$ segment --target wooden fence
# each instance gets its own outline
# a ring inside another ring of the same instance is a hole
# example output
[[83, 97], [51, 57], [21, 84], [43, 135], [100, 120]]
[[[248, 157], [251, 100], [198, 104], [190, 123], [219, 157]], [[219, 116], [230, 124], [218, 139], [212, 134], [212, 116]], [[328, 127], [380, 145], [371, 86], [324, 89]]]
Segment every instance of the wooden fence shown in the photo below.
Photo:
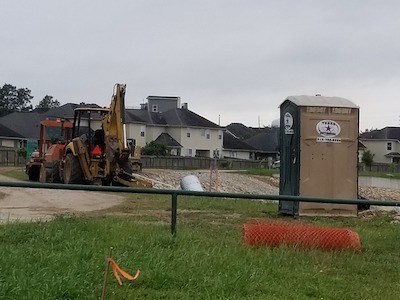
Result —
[[363, 164], [360, 164], [359, 166], [359, 170], [362, 171], [367, 171], [379, 173], [400, 173], [400, 164], [389, 164], [375, 163], [371, 165], [373, 166], [367, 166]]
[[[142, 156], [141, 160], [143, 164], [143, 168], [174, 169], [209, 169], [212, 161], [213, 163], [215, 159], [198, 157], [184, 157], [170, 156], [164, 157], [146, 156]], [[266, 161], [255, 161], [235, 159], [218, 159], [217, 161], [219, 169], [242, 169], [261, 168], [267, 167]], [[19, 156], [16, 150], [4, 149], [0, 149], [0, 166], [22, 166], [26, 164], [27, 160], [24, 158]]]
[[0, 166], [21, 166], [25, 165], [27, 160], [24, 158], [18, 155], [17, 151], [13, 149], [0, 149]]
[[[146, 156], [142, 156], [141, 159], [143, 164], [143, 168], [168, 169], [209, 169], [212, 161], [213, 163], [215, 159], [199, 157], [188, 157], [168, 156], [164, 157]], [[255, 161], [225, 158], [217, 160], [218, 168], [223, 169], [241, 170], [259, 168], [268, 168], [267, 161]], [[12, 149], [0, 149], [0, 166], [24, 166], [28, 160], [18, 155], [17, 151]], [[375, 163], [370, 168], [360, 163], [359, 168], [360, 171], [370, 171], [380, 173], [400, 173], [400, 164], [381, 164]]]

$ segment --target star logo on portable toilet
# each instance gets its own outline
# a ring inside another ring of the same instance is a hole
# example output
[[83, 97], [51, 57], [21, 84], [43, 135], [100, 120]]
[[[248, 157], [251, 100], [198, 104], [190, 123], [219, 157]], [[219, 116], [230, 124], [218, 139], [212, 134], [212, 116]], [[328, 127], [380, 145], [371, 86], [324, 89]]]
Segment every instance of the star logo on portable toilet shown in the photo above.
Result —
[[341, 133], [341, 128], [338, 122], [331, 120], [322, 120], [318, 122], [316, 126], [316, 130], [320, 136], [320, 137], [317, 138], [317, 142], [329, 142], [340, 143], [341, 139], [336, 137]]

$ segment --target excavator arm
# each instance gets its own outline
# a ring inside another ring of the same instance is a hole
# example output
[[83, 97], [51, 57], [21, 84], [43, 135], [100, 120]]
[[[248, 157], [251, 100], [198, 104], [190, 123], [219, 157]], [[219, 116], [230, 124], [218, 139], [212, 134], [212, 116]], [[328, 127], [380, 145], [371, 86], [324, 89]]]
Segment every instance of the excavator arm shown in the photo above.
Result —
[[126, 85], [122, 84], [116, 84], [115, 89], [108, 114], [103, 117], [102, 124], [104, 132], [106, 151], [107, 156], [110, 161], [118, 161], [121, 157], [127, 155], [123, 152], [127, 151], [129, 155], [129, 151], [126, 146], [125, 125], [125, 97]]
[[105, 144], [105, 152], [110, 164], [110, 167], [115, 173], [114, 181], [126, 186], [140, 187], [152, 187], [151, 183], [136, 176], [132, 175], [133, 170], [133, 166], [129, 158], [131, 152], [127, 145], [126, 138], [125, 105], [125, 100], [126, 84], [116, 84], [114, 93], [112, 97], [110, 108], [108, 114], [103, 117], [102, 124], [104, 132]]

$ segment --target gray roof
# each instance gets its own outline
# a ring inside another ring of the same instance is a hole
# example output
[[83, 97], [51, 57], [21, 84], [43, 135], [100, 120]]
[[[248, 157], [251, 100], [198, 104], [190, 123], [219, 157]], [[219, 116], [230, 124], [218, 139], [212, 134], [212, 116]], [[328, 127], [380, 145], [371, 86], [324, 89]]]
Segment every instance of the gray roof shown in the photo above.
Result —
[[6, 127], [10, 130], [25, 138], [38, 138], [39, 136], [40, 127], [39, 124], [44, 118], [42, 115], [35, 112], [14, 112], [1, 118], [0, 119], [0, 124]]
[[1, 137], [18, 138], [23, 138], [23, 136], [12, 130], [5, 126], [1, 124], [0, 125], [0, 135]]
[[389, 153], [384, 155], [387, 157], [400, 157], [400, 153], [398, 152], [391, 152]]
[[182, 145], [173, 138], [167, 133], [161, 133], [157, 138], [155, 141], [155, 142], [163, 144], [169, 147], [171, 147], [178, 148], [176, 147], [182, 148]]
[[7, 128], [1, 131], [7, 133], [7, 129], [11, 135], [13, 131], [19, 137], [30, 138], [34, 138], [38, 139], [40, 132], [40, 122], [48, 118], [63, 118], [70, 119], [72, 122], [74, 115], [74, 109], [80, 107], [101, 107], [96, 104], [85, 104], [83, 105], [71, 103], [68, 103], [59, 107], [50, 109], [49, 111], [43, 113], [33, 112], [14, 112], [0, 118], [0, 124]]
[[314, 96], [301, 95], [299, 96], [289, 96], [281, 105], [286, 101], [288, 100], [292, 102], [298, 106], [320, 106], [332, 107], [355, 108], [359, 108], [354, 103], [344, 98], [336, 97]]
[[359, 138], [369, 140], [367, 139], [384, 140], [399, 140], [400, 142], [400, 127], [386, 127], [384, 128], [379, 130], [375, 130], [367, 132], [361, 133]]
[[225, 149], [238, 150], [245, 150], [254, 152], [256, 149], [252, 146], [239, 139], [229, 132], [224, 132], [223, 137], [223, 148]]
[[256, 149], [263, 152], [272, 153], [278, 153], [279, 151], [279, 128], [268, 128], [267, 130], [250, 138], [245, 140], [246, 143], [252, 146]]
[[68, 103], [59, 107], [53, 108], [43, 113], [42, 115], [46, 117], [66, 118], [67, 119], [73, 120], [74, 114], [74, 110], [77, 108], [83, 107], [87, 107], [100, 108], [100, 106], [96, 104], [82, 104]]
[[266, 128], [258, 128], [248, 127], [240, 123], [232, 123], [228, 125], [227, 124], [226, 128], [229, 132], [241, 140], [244, 140], [263, 132], [267, 130]]
[[187, 109], [175, 108], [169, 110], [165, 112], [150, 112], [149, 110], [141, 109], [126, 109], [127, 122], [136, 123], [143, 123], [149, 125], [163, 125], [168, 126], [191, 127], [214, 128], [222, 128], [214, 123], [206, 119]]

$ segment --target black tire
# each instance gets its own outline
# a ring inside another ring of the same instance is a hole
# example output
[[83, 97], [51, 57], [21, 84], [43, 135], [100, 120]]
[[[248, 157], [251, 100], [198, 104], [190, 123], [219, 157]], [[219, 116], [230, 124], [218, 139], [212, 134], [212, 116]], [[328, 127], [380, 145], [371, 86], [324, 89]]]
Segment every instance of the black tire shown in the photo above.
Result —
[[67, 184], [82, 184], [83, 182], [83, 173], [79, 162], [79, 158], [75, 156], [71, 153], [68, 153], [66, 157], [64, 164], [64, 183]]
[[39, 181], [40, 175], [40, 166], [34, 165], [36, 166], [32, 166], [28, 167], [28, 176], [30, 181]]
[[56, 162], [53, 162], [51, 172], [51, 182], [55, 183], [59, 183], [61, 182], [60, 173], [60, 164], [57, 160]]
[[48, 182], [47, 169], [43, 164], [42, 164], [40, 168], [39, 177], [39, 182], [44, 183]]

